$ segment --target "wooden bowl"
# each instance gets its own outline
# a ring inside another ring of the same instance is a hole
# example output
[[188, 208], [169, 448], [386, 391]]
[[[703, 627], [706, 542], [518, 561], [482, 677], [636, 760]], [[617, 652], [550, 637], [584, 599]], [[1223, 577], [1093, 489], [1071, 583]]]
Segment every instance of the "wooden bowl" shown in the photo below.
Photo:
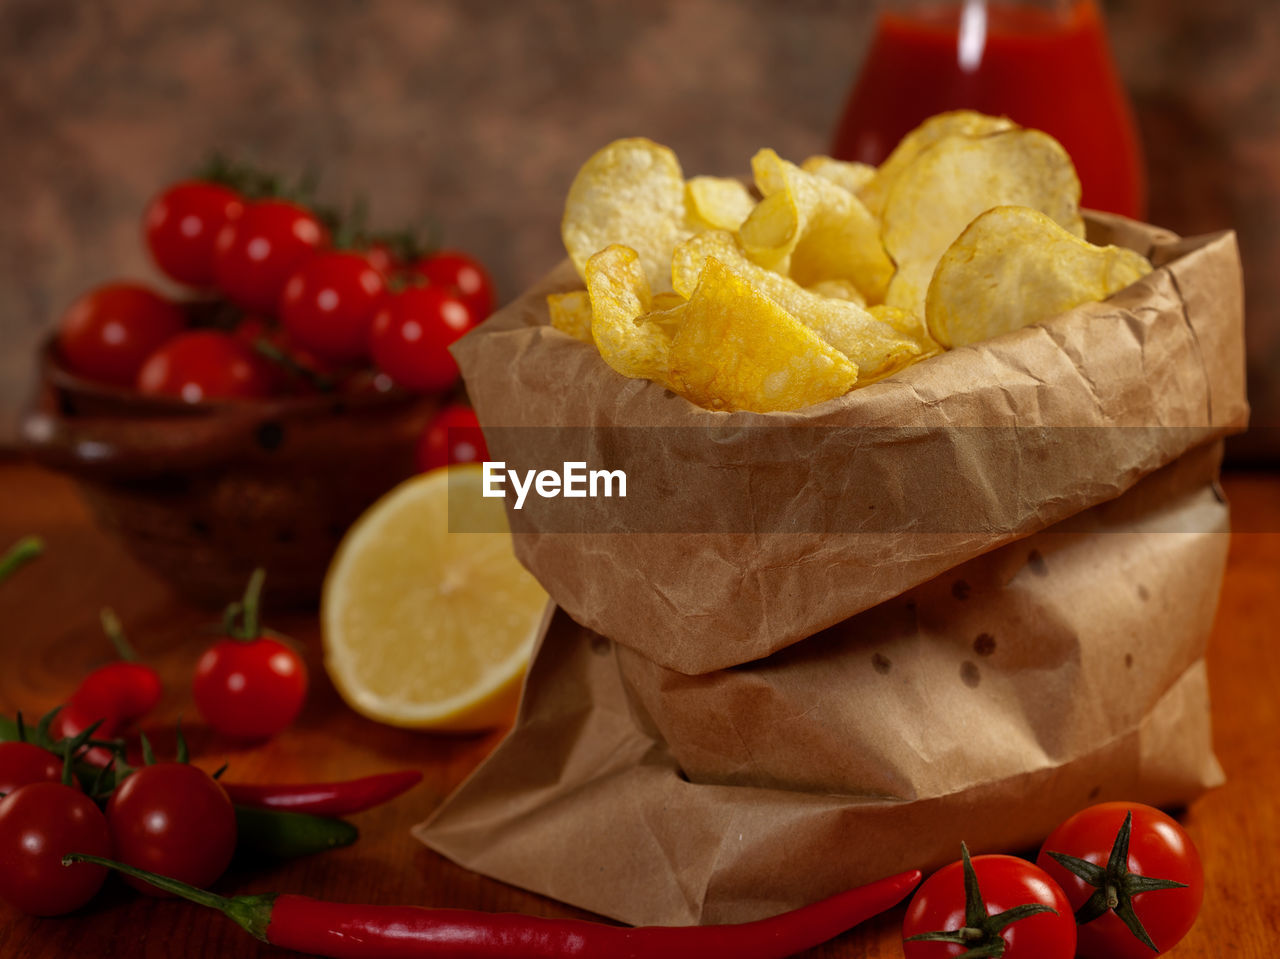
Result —
[[414, 472], [414, 447], [440, 398], [393, 390], [355, 395], [322, 394], [260, 401], [187, 403], [176, 399], [146, 397], [129, 390], [89, 382], [66, 371], [49, 341], [40, 352], [40, 391], [20, 425], [23, 448], [39, 464], [72, 475], [98, 522], [120, 536], [132, 554], [186, 597], [218, 607], [238, 598], [255, 566], [267, 569], [265, 600], [269, 606], [308, 606], [316, 603], [328, 563], [346, 529], [375, 499]]

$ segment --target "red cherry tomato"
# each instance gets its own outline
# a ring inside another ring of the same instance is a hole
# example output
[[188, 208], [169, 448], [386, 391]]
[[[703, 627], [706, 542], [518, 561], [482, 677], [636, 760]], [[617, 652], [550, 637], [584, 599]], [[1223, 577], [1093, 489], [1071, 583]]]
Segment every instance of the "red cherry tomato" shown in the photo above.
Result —
[[285, 286], [278, 313], [284, 328], [297, 343], [320, 356], [337, 361], [355, 361], [368, 355], [370, 331], [375, 313], [386, 295], [386, 283], [382, 274], [361, 254], [349, 252], [334, 252], [313, 256], [294, 272]]
[[[990, 920], [993, 926], [1001, 926], [1000, 914], [1021, 906], [1037, 905], [1053, 909], [1013, 920], [999, 928], [987, 930], [988, 936], [1004, 938], [1004, 959], [1073, 959], [1076, 943], [1076, 927], [1072, 911], [1062, 890], [1037, 866], [1019, 858], [1002, 855], [984, 855], [971, 858], [972, 867], [986, 914], [980, 917], [966, 916], [965, 860], [952, 863], [935, 873], [917, 890], [907, 910], [903, 927], [904, 940], [916, 935], [981, 928], [973, 920]], [[966, 945], [943, 941], [903, 941], [905, 959], [944, 959], [958, 956], [988, 940], [974, 939]]]
[[196, 706], [210, 727], [225, 736], [243, 739], [264, 739], [275, 735], [294, 721], [302, 707], [308, 684], [307, 668], [301, 658], [292, 648], [272, 638], [262, 637], [251, 641], [229, 638], [221, 639], [204, 652], [197, 664], [192, 690]]
[[370, 265], [380, 272], [384, 279], [389, 279], [397, 273], [401, 265], [389, 245], [382, 242], [375, 242], [361, 252]]
[[491, 314], [495, 299], [492, 279], [481, 263], [467, 254], [457, 250], [444, 250], [413, 263], [412, 270], [426, 278], [431, 284], [454, 288], [472, 310], [476, 322], [480, 322]]
[[283, 289], [291, 274], [310, 256], [328, 243], [328, 233], [314, 214], [296, 204], [280, 200], [264, 200], [249, 204], [240, 217], [226, 224], [218, 234], [215, 244], [214, 271], [216, 285], [232, 302], [246, 310], [275, 313]]
[[185, 285], [202, 289], [212, 286], [214, 281], [214, 245], [219, 232], [230, 222], [241, 217], [245, 202], [237, 192], [223, 185], [202, 181], [187, 181], [172, 185], [152, 200], [144, 215], [144, 233], [147, 246], [156, 264], [167, 276]]
[[28, 742], [2, 742], [0, 746], [0, 794], [12, 793], [22, 786], [38, 782], [61, 782], [62, 776], [63, 760], [47, 750]]
[[[159, 763], [136, 770], [116, 789], [108, 803], [106, 813], [116, 858], [127, 864], [168, 876], [204, 888], [219, 878], [230, 862], [236, 845], [236, 822], [234, 808], [224, 789], [203, 770], [183, 763]], [[126, 877], [125, 881], [148, 895], [164, 896], [168, 895], [140, 880]]]
[[54, 782], [39, 782], [21, 787], [0, 802], [0, 897], [24, 913], [41, 916], [54, 916], [74, 911], [92, 899], [105, 881], [106, 868], [81, 862], [65, 868], [60, 861], [65, 855], [76, 852], [105, 857], [111, 856], [111, 839], [106, 821], [93, 801], [74, 788]]
[[178, 397], [190, 403], [220, 399], [254, 399], [271, 395], [272, 373], [265, 360], [248, 347], [228, 334], [211, 330], [200, 330], [178, 335], [151, 355], [138, 373], [137, 388], [142, 394]]
[[[1116, 908], [1106, 908], [1101, 895], [1096, 904], [1101, 910], [1097, 917], [1079, 925], [1079, 955], [1084, 959], [1143, 959], [1171, 950], [1189, 931], [1200, 912], [1204, 889], [1203, 869], [1197, 849], [1185, 830], [1174, 820], [1157, 809], [1137, 803], [1109, 802], [1090, 807], [1069, 818], [1047, 838], [1036, 862], [1064, 889], [1073, 909], [1078, 909], [1098, 895], [1100, 888], [1078, 874], [1077, 870], [1121, 892]], [[1116, 857], [1127, 877], [1108, 867], [1113, 851], [1123, 842], [1122, 831], [1130, 814], [1127, 857]], [[1131, 909], [1155, 947], [1147, 946], [1125, 923], [1120, 916]], [[1054, 858], [1051, 852], [1086, 862], [1099, 869], [1071, 868]], [[1150, 888], [1164, 883], [1143, 882], [1135, 876], [1181, 884], [1171, 888]], [[1131, 897], [1125, 893], [1126, 884], [1131, 887]]]
[[476, 325], [475, 315], [460, 297], [442, 287], [410, 287], [386, 302], [374, 317], [371, 341], [371, 350], [375, 363], [398, 384], [408, 389], [422, 391], [447, 389], [457, 381], [459, 370], [447, 347]]
[[429, 423], [416, 448], [416, 461], [419, 471], [424, 472], [451, 464], [481, 462], [490, 458], [483, 433], [473, 409], [461, 404], [452, 404], [439, 412]]
[[58, 350], [63, 363], [72, 372], [91, 380], [121, 386], [133, 386], [140, 368], [151, 354], [183, 329], [185, 317], [176, 305], [141, 285], [128, 283], [114, 283], [97, 288], [78, 299], [63, 316], [57, 338]]

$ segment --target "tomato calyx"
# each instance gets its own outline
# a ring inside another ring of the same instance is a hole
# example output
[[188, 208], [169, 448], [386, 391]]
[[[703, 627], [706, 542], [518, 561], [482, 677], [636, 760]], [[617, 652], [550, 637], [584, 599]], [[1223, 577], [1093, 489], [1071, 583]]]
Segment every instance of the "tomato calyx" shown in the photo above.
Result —
[[26, 536], [17, 542], [0, 557], [0, 584], [6, 580], [19, 569], [39, 556], [43, 550], [43, 542], [38, 536]]
[[1041, 913], [1057, 914], [1056, 910], [1041, 903], [1030, 903], [1017, 906], [994, 915], [989, 915], [966, 844], [961, 843], [965, 898], [965, 922], [961, 928], [923, 933], [905, 938], [905, 942], [941, 942], [970, 947], [955, 959], [994, 959], [1004, 956], [1007, 944], [1000, 933], [1013, 923]]
[[1129, 847], [1132, 828], [1132, 810], [1129, 810], [1117, 834], [1106, 866], [1102, 867], [1074, 856], [1047, 850], [1045, 854], [1097, 890], [1075, 913], [1076, 924], [1082, 926], [1110, 912], [1114, 912], [1135, 937], [1158, 954], [1160, 950], [1145, 929], [1133, 906], [1133, 897], [1141, 893], [1164, 889], [1187, 888], [1186, 884], [1172, 880], [1143, 876], [1130, 872], [1128, 865]]

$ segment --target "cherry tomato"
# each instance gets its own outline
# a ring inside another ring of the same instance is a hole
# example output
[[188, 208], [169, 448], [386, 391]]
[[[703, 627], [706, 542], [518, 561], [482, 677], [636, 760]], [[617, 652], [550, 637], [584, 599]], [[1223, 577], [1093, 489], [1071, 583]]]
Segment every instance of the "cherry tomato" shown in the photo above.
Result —
[[448, 351], [449, 346], [476, 325], [475, 315], [459, 296], [441, 287], [409, 287], [386, 302], [374, 317], [370, 349], [376, 364], [398, 384], [408, 389], [422, 391], [447, 389], [456, 382], [459, 374], [456, 362]]
[[65, 868], [60, 861], [65, 855], [76, 852], [105, 857], [111, 856], [111, 840], [106, 820], [92, 800], [72, 787], [55, 782], [38, 782], [20, 787], [0, 802], [0, 898], [27, 914], [52, 917], [76, 910], [91, 899], [104, 883], [106, 868], [81, 862]]
[[[1185, 830], [1173, 819], [1153, 807], [1135, 803], [1109, 802], [1087, 808], [1065, 821], [1047, 838], [1036, 862], [1063, 888], [1074, 910], [1093, 900], [1097, 917], [1079, 924], [1079, 955], [1085, 959], [1136, 959], [1164, 953], [1175, 946], [1192, 927], [1200, 911], [1204, 889], [1203, 869], [1198, 851]], [[1121, 917], [1126, 914], [1137, 920], [1153, 944], [1146, 945]], [[1108, 909], [1103, 890], [1110, 885], [1118, 894], [1118, 905]], [[1053, 853], [1085, 862], [1086, 866], [1056, 859]]]
[[78, 299], [62, 317], [57, 338], [58, 350], [64, 365], [72, 372], [94, 381], [122, 386], [133, 386], [140, 368], [151, 353], [184, 329], [184, 316], [176, 305], [143, 286], [130, 283], [114, 283], [97, 288]]
[[[1004, 855], [986, 855], [969, 858], [965, 849], [963, 859], [939, 870], [917, 890], [908, 908], [903, 924], [903, 940], [923, 934], [954, 933], [968, 929], [986, 933], [962, 943], [943, 941], [904, 941], [904, 959], [943, 959], [962, 955], [966, 950], [992, 944], [997, 937], [1004, 939], [1004, 959], [1073, 959], [1077, 933], [1073, 914], [1063, 892], [1041, 869], [1026, 860]], [[966, 915], [966, 865], [972, 863], [971, 880], [977, 884], [984, 908], [982, 915]], [[1023, 918], [1000, 915], [1027, 904], [1049, 908]]]
[[389, 279], [397, 273], [401, 266], [389, 244], [382, 242], [375, 242], [360, 252], [365, 258], [385, 279]]
[[313, 256], [294, 272], [285, 286], [278, 312], [284, 328], [297, 343], [320, 356], [337, 361], [353, 361], [368, 356], [370, 331], [375, 313], [386, 295], [386, 283], [382, 274], [362, 254], [350, 252], [334, 252]]
[[231, 301], [245, 310], [272, 313], [276, 310], [283, 289], [291, 274], [313, 253], [327, 244], [329, 236], [323, 225], [311, 212], [293, 203], [281, 200], [264, 200], [249, 204], [241, 216], [225, 225], [216, 236], [214, 258], [214, 273], [217, 286]]
[[[114, 847], [114, 857], [127, 864], [169, 876], [203, 888], [216, 881], [230, 863], [235, 848], [237, 831], [234, 808], [224, 789], [203, 770], [183, 763], [159, 763], [136, 770], [116, 789], [107, 805], [106, 815]], [[148, 895], [168, 896], [143, 881], [125, 877], [126, 882]]]
[[60, 782], [62, 777], [63, 760], [47, 750], [28, 742], [2, 742], [0, 746], [0, 794], [12, 793], [22, 786], [38, 782]]
[[482, 462], [490, 458], [483, 433], [473, 409], [463, 404], [452, 404], [439, 411], [429, 423], [416, 448], [416, 461], [419, 471], [424, 472], [450, 464]]
[[223, 185], [204, 181], [185, 181], [170, 186], [150, 202], [144, 217], [144, 233], [147, 246], [156, 264], [167, 276], [185, 285], [202, 289], [212, 286], [214, 281], [214, 247], [217, 236], [226, 224], [239, 218], [244, 210], [244, 201], [237, 192]]
[[463, 252], [454, 250], [443, 250], [413, 263], [412, 270], [426, 278], [431, 284], [454, 288], [471, 309], [476, 322], [480, 322], [491, 314], [494, 306], [494, 289], [491, 277], [480, 262]]
[[244, 739], [266, 739], [286, 728], [300, 714], [309, 681], [305, 663], [292, 648], [272, 638], [261, 637], [254, 640], [227, 638], [219, 640], [206, 650], [197, 663], [192, 690], [196, 705], [204, 719], [215, 731], [230, 737]]
[[136, 388], [145, 395], [174, 396], [191, 403], [220, 399], [254, 399], [271, 395], [272, 373], [265, 359], [227, 333], [211, 330], [199, 330], [182, 334], [172, 339], [149, 357], [138, 373]]

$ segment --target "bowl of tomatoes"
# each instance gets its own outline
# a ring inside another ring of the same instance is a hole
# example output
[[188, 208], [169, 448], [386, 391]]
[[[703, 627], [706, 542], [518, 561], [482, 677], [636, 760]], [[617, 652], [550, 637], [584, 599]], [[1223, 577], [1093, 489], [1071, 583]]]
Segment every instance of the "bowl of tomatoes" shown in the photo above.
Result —
[[441, 418], [457, 421], [462, 388], [449, 346], [493, 310], [493, 285], [480, 261], [458, 250], [425, 251], [397, 237], [369, 235], [331, 213], [278, 190], [275, 180], [238, 174], [183, 181], [162, 190], [145, 211], [142, 234], [153, 261], [179, 295], [138, 282], [112, 282], [88, 291], [72, 303], [39, 353], [38, 392], [22, 420], [22, 445], [39, 464], [72, 475], [96, 520], [121, 538], [135, 557], [191, 599], [220, 605], [259, 566], [271, 570], [273, 605], [304, 605], [315, 602], [330, 558], [348, 525], [379, 496], [420, 468], [425, 449], [440, 447]]

